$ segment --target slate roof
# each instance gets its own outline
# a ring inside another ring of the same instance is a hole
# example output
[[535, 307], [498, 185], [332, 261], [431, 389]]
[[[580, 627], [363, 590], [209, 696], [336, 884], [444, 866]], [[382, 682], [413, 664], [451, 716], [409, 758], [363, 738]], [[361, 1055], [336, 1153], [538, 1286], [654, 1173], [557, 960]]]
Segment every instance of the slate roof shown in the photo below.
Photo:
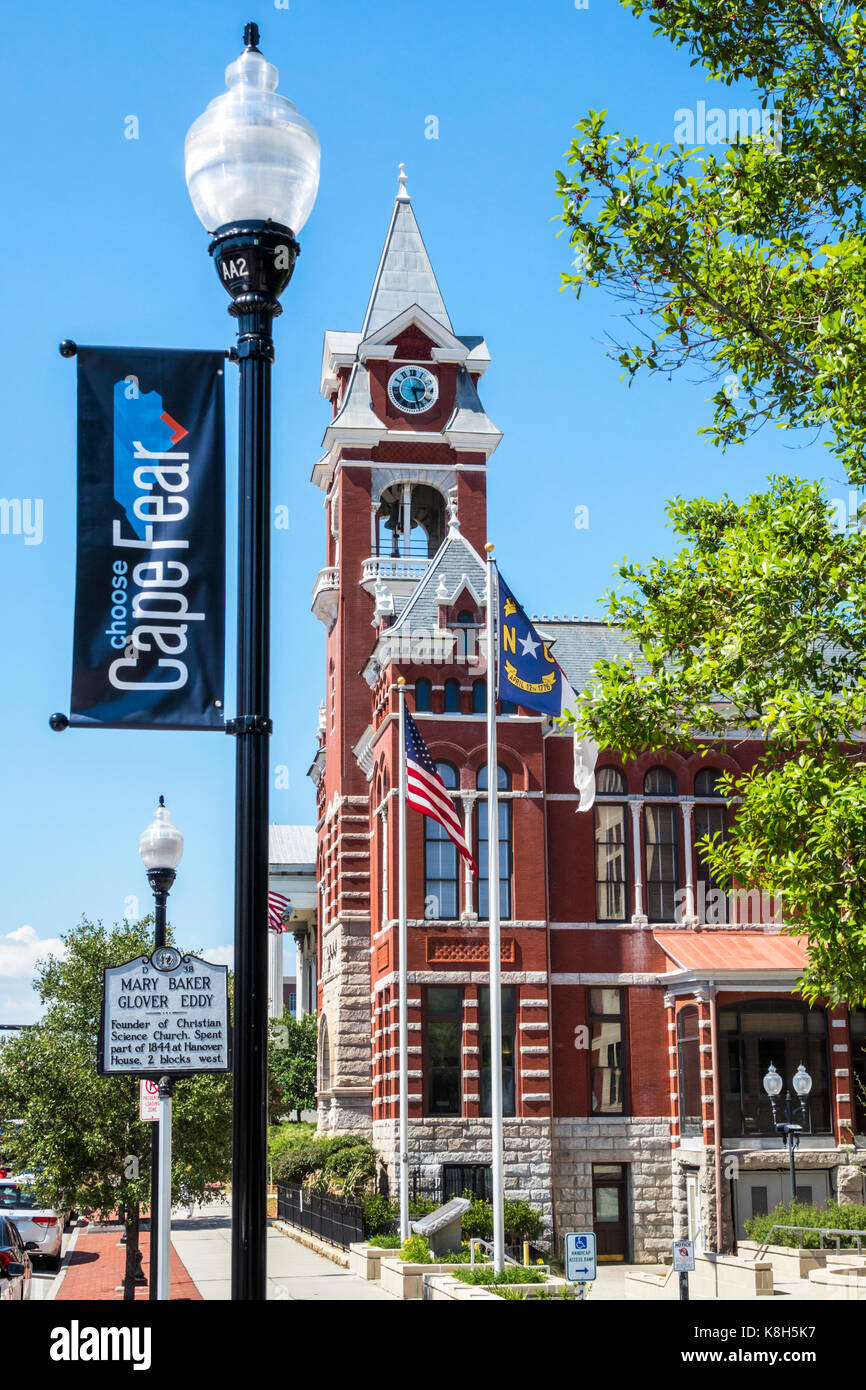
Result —
[[408, 196], [402, 188], [397, 199], [365, 316], [361, 337], [365, 339], [412, 305], [418, 305], [453, 334], [453, 328]]
[[[442, 582], [448, 595], [447, 603], [457, 596], [465, 578], [471, 586], [479, 601], [483, 606], [486, 583], [486, 563], [456, 527], [451, 529], [431, 562], [424, 577], [419, 582], [412, 595], [405, 600], [393, 624], [386, 630], [389, 634], [406, 627], [416, 631], [433, 631], [438, 625], [438, 609], [443, 600], [437, 596]], [[401, 599], [395, 595], [395, 605], [399, 607]]]
[[541, 635], [551, 640], [551, 651], [563, 669], [574, 691], [579, 695], [590, 682], [592, 665], [600, 658], [627, 657], [633, 650], [633, 643], [625, 637], [620, 629], [601, 621], [575, 619], [554, 621], [533, 617], [532, 621]]
[[457, 376], [455, 406], [452, 414], [446, 426], [446, 430], [464, 433], [492, 434], [501, 437], [501, 433], [489, 418], [483, 408], [473, 379], [465, 367], [460, 367]]

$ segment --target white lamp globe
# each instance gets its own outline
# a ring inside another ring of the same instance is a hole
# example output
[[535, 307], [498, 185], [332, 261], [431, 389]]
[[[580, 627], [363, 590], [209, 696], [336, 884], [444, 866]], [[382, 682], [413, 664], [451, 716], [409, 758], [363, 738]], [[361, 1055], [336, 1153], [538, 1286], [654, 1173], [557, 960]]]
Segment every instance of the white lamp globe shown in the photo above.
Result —
[[310, 215], [319, 185], [320, 145], [316, 132], [288, 98], [277, 94], [278, 71], [257, 49], [258, 30], [248, 25], [245, 52], [225, 69], [228, 91], [212, 100], [188, 131], [185, 143], [186, 178], [194, 210], [207, 230], [212, 233], [233, 223], [270, 220], [290, 229], [297, 236]]
[[798, 1096], [802, 1099], [809, 1095], [812, 1087], [812, 1079], [806, 1070], [804, 1064], [801, 1062], [793, 1076], [792, 1081], [793, 1088]]
[[172, 824], [170, 814], [161, 797], [152, 822], [140, 836], [139, 845], [139, 852], [146, 869], [166, 869], [175, 870], [180, 862], [183, 852], [184, 838], [181, 832]]
[[770, 1098], [774, 1098], [780, 1094], [783, 1084], [782, 1078], [776, 1069], [773, 1063], [771, 1063], [763, 1080], [763, 1085], [766, 1093]]

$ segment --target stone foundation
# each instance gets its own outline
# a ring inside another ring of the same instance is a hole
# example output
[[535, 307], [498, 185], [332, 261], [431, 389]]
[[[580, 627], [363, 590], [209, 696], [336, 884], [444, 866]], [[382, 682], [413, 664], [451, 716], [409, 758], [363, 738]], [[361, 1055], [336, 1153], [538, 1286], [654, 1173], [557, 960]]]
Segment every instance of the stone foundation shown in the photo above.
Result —
[[630, 1259], [637, 1263], [656, 1263], [662, 1254], [669, 1255], [673, 1238], [671, 1153], [669, 1118], [657, 1117], [612, 1120], [599, 1118], [558, 1118], [553, 1121], [554, 1206], [558, 1241], [567, 1230], [593, 1230], [592, 1191], [592, 1164], [615, 1163], [628, 1165], [627, 1224], [631, 1231]]
[[[544, 1214], [545, 1242], [552, 1240], [553, 1223], [550, 1119], [514, 1118], [504, 1119], [504, 1185], [506, 1197], [529, 1202]], [[490, 1119], [449, 1117], [409, 1120], [409, 1168], [420, 1170], [422, 1186], [432, 1188], [440, 1182], [443, 1163], [486, 1164], [492, 1163]], [[399, 1189], [397, 1120], [373, 1122], [373, 1140], [387, 1172], [390, 1191], [395, 1195]]]

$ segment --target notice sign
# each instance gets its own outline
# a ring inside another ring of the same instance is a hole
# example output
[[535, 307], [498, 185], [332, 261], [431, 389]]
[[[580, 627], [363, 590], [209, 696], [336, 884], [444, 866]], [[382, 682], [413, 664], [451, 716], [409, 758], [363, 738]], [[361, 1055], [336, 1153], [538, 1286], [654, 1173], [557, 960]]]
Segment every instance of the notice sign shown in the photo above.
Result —
[[99, 1050], [100, 1074], [138, 1074], [148, 1076], [174, 1076], [230, 1070], [227, 966], [211, 964], [194, 956], [184, 955], [171, 946], [156, 950], [152, 957], [143, 956], [105, 971], [102, 1021]]
[[675, 1272], [692, 1272], [695, 1268], [695, 1249], [693, 1240], [685, 1239], [674, 1241], [672, 1246], [673, 1256], [673, 1268]]
[[159, 1120], [159, 1096], [158, 1083], [147, 1079], [141, 1079], [140, 1084], [140, 1090], [139, 1117], [140, 1121], [153, 1122]]

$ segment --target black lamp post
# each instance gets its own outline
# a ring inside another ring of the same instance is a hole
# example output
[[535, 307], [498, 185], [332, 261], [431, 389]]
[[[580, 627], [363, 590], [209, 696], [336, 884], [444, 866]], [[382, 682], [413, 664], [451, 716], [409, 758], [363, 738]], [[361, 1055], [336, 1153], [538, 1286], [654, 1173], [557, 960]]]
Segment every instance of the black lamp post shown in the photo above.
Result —
[[[139, 838], [139, 850], [154, 897], [154, 951], [166, 946], [166, 926], [167, 898], [176, 876], [176, 870], [183, 853], [183, 836], [172, 823], [162, 795], [152, 822]], [[159, 1122], [154, 1120], [152, 1135], [150, 1221], [149, 1300], [158, 1299], [158, 1247], [157, 1234], [159, 1214]]]
[[233, 299], [228, 311], [238, 322], [238, 345], [232, 355], [240, 369], [237, 708], [226, 730], [236, 736], [236, 808], [232, 1201], [232, 1300], [266, 1299], [267, 1048], [268, 999], [267, 940], [269, 673], [270, 588], [270, 451], [272, 320], [281, 313], [279, 298], [291, 277], [299, 247], [295, 237], [310, 215], [318, 187], [320, 148], [316, 133], [287, 98], [276, 95], [277, 71], [258, 51], [259, 29], [251, 22], [244, 31], [245, 52], [225, 70], [228, 91], [211, 102], [186, 135], [185, 154], [187, 183], [196, 213], [213, 238], [210, 248], [221, 283]]
[[[789, 1152], [791, 1191], [792, 1200], [796, 1202], [795, 1152], [803, 1126], [794, 1122], [790, 1090], [785, 1095], [786, 1112], [784, 1120], [777, 1120], [776, 1101], [784, 1084], [772, 1061], [763, 1080], [764, 1089], [770, 1100], [775, 1128], [781, 1134]], [[801, 1061], [792, 1081], [793, 1087], [799, 1098], [801, 1115], [804, 1125], [807, 1119], [806, 1100], [812, 1088], [812, 1080]]]

